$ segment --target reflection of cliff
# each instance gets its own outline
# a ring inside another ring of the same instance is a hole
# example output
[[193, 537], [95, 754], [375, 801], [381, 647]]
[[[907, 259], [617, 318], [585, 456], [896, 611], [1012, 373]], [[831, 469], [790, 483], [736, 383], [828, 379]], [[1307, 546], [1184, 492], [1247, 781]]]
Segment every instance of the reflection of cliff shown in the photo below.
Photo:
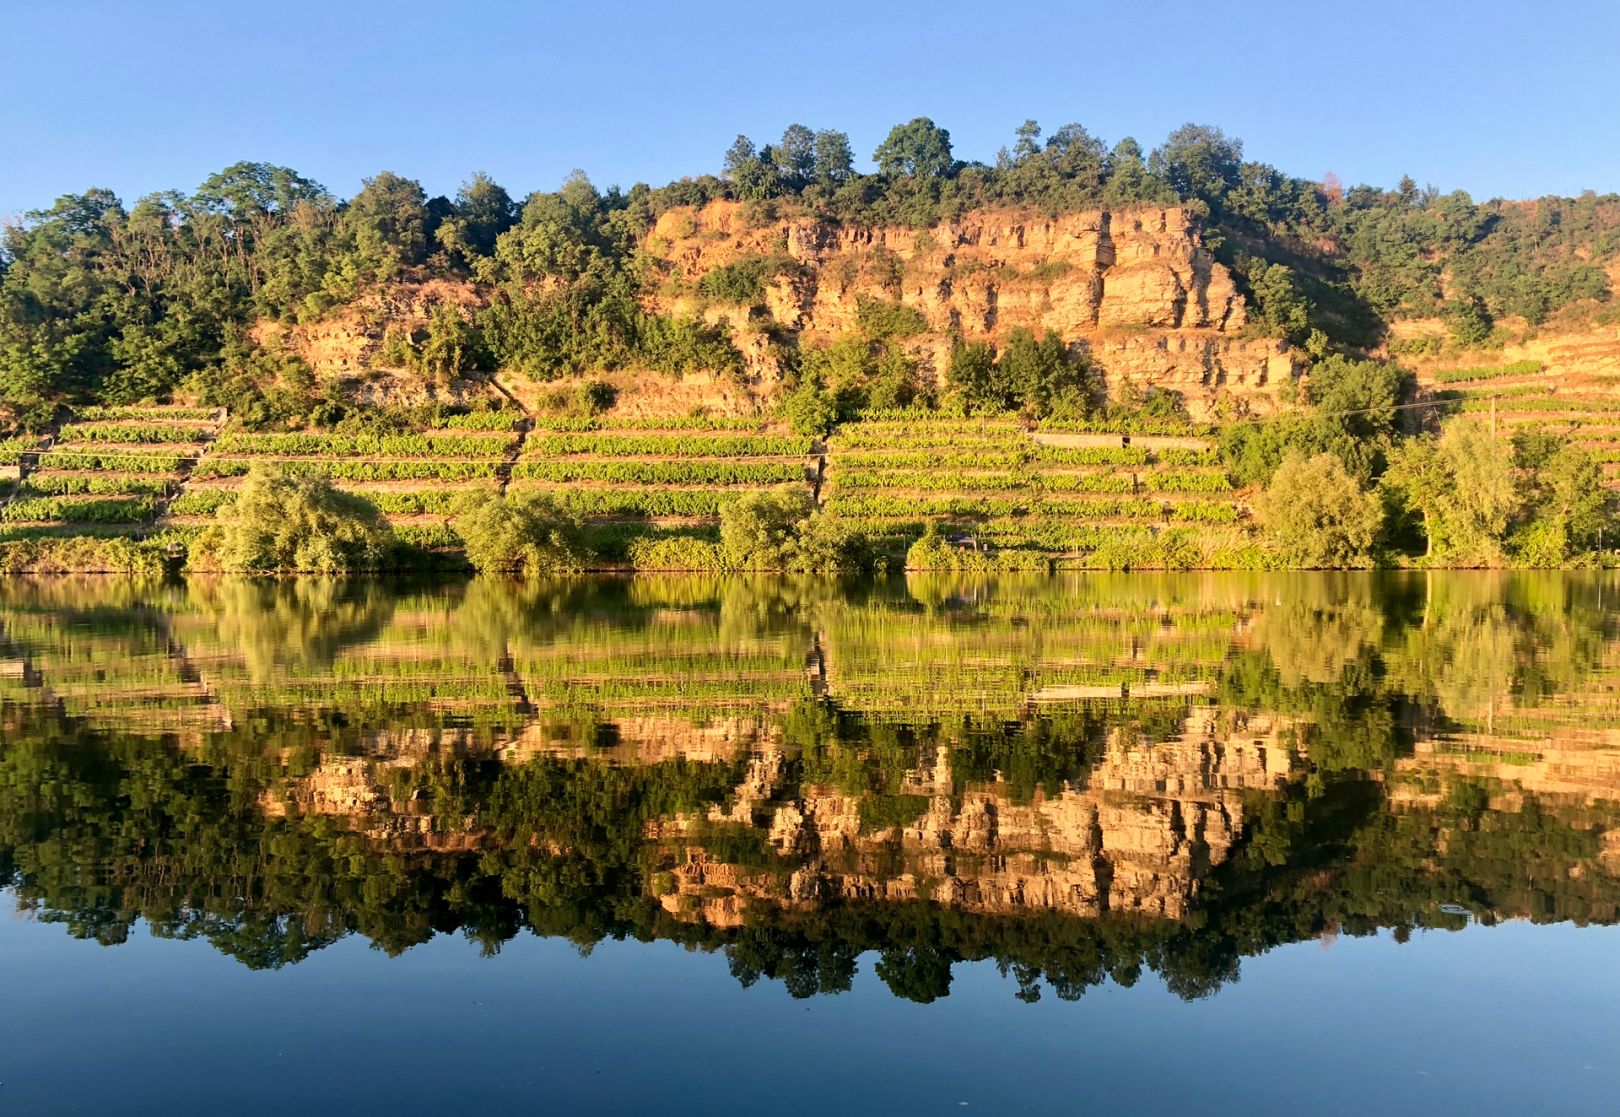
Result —
[[[860, 798], [814, 783], [780, 794], [787, 759], [779, 753], [756, 757], [749, 778], [728, 808], [711, 810], [708, 821], [761, 820], [772, 848], [793, 867], [786, 878], [780, 870], [756, 873], [714, 861], [700, 845], [686, 847], [685, 860], [671, 873], [675, 887], [662, 898], [666, 908], [722, 925], [738, 924], [750, 903], [809, 904], [828, 901], [927, 900], [975, 912], [1057, 911], [1081, 917], [1128, 911], [1179, 920], [1192, 908], [1203, 876], [1224, 858], [1242, 830], [1242, 791], [1273, 789], [1288, 777], [1296, 759], [1265, 723], [1250, 724], [1241, 735], [1223, 732], [1214, 716], [1196, 718], [1179, 739], [1157, 744], [1135, 744], [1117, 735], [1083, 784], [1038, 790], [1024, 803], [1000, 781], [959, 786], [951, 771], [949, 749], [939, 748], [930, 763], [910, 770], [894, 796]], [[896, 807], [908, 817], [891, 820], [883, 816]]]

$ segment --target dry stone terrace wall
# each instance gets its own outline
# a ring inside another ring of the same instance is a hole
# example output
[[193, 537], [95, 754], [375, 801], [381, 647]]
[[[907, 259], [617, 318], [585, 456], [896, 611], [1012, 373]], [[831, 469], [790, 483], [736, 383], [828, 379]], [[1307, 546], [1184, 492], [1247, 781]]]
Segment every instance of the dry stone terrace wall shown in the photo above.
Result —
[[[1000, 341], [1013, 329], [1050, 330], [1089, 347], [1113, 388], [1128, 380], [1182, 392], [1195, 411], [1205, 410], [1219, 394], [1236, 394], [1260, 412], [1274, 408], [1278, 390], [1303, 367], [1284, 343], [1245, 332], [1245, 307], [1228, 271], [1209, 255], [1190, 216], [1180, 208], [1087, 212], [1051, 217], [1007, 209], [974, 211], [927, 230], [839, 225], [805, 216], [752, 226], [738, 203], [714, 202], [700, 210], [675, 209], [662, 216], [643, 247], [666, 262], [675, 280], [656, 300], [662, 309], [731, 318], [740, 338], [758, 337], [758, 324], [749, 311], [715, 307], [689, 293], [709, 271], [741, 260], [785, 255], [798, 267], [769, 283], [762, 306], [769, 324], [798, 332], [802, 342], [822, 343], [856, 332], [863, 300], [898, 301], [922, 314], [928, 332], [910, 341], [936, 375], [942, 375], [954, 339]], [[743, 345], [756, 368], [764, 365], [764, 347]]]

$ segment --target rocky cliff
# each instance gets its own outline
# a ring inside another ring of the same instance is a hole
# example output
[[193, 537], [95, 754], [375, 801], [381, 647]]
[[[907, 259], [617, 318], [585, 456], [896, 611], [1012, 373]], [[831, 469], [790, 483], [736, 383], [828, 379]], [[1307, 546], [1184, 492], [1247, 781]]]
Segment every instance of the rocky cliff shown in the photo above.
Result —
[[[929, 229], [837, 225], [805, 215], [756, 224], [737, 203], [714, 202], [700, 210], [676, 209], [661, 216], [643, 249], [664, 263], [669, 279], [657, 300], [658, 309], [730, 321], [744, 351], [759, 372], [771, 373], [765, 339], [772, 330], [793, 330], [803, 342], [823, 343], [854, 332], [863, 301], [898, 302], [920, 313], [926, 332], [907, 340], [929, 374], [941, 376], [954, 338], [1000, 342], [1014, 329], [1049, 330], [1088, 348], [1113, 388], [1126, 381], [1181, 391], [1195, 410], [1208, 406], [1219, 391], [1236, 395], [1262, 411], [1273, 406], [1277, 390], [1300, 371], [1297, 355], [1283, 343], [1245, 329], [1245, 305], [1227, 270], [1203, 247], [1197, 225], [1179, 208], [1084, 212], [1052, 217], [1008, 209], [973, 211]], [[697, 293], [704, 276], [720, 267], [763, 258], [778, 263], [759, 306], [719, 306]]]

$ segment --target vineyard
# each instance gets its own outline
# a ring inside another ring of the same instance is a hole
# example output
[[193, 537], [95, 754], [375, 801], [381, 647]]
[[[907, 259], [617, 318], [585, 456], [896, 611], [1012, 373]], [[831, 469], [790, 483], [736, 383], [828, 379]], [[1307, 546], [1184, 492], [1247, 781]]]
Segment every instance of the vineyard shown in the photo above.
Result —
[[1226, 562], [1206, 551], [1183, 565], [1240, 565], [1247, 547], [1247, 516], [1212, 448], [1193, 427], [1154, 423], [1150, 434], [1094, 423], [1054, 425], [1030, 432], [1015, 419], [956, 420], [918, 417], [857, 422], [840, 428], [829, 440], [823, 501], [828, 512], [869, 533], [896, 557], [934, 520], [957, 548], [994, 556], [998, 564], [1039, 570], [1055, 563], [1104, 567], [1175, 564], [1171, 548], [1182, 550], [1212, 537], [1206, 528], [1221, 527], [1213, 537], [1229, 550]]
[[1540, 429], [1552, 434], [1563, 435], [1592, 452], [1602, 464], [1609, 486], [1620, 489], [1620, 377], [1612, 373], [1551, 372], [1539, 361], [1518, 361], [1495, 366], [1442, 370], [1429, 375], [1436, 398], [1465, 414], [1494, 419], [1502, 430]]
[[184, 483], [193, 461], [215, 440], [224, 418], [223, 413], [204, 409], [154, 406], [85, 409], [60, 426], [54, 437], [30, 441], [13, 440], [0, 447], [0, 459], [15, 476], [0, 513], [5, 538], [68, 534], [131, 535], [148, 529]]
[[498, 489], [503, 471], [522, 438], [520, 413], [494, 411], [452, 417], [439, 429], [394, 434], [280, 433], [263, 434], [232, 432], [221, 435], [195, 464], [189, 484], [168, 508], [168, 523], [179, 528], [209, 523], [234, 500], [243, 478], [256, 463], [274, 464], [288, 470], [329, 478], [337, 488], [366, 497], [385, 514], [402, 540], [427, 548], [446, 548], [456, 543], [447, 523], [458, 499], [470, 491]]
[[813, 441], [753, 421], [693, 418], [601, 421], [595, 425], [569, 420], [537, 423], [511, 470], [509, 492], [545, 492], [586, 522], [588, 546], [610, 562], [622, 562], [636, 538], [713, 537], [723, 505], [747, 492], [792, 486], [807, 491], [817, 472]]

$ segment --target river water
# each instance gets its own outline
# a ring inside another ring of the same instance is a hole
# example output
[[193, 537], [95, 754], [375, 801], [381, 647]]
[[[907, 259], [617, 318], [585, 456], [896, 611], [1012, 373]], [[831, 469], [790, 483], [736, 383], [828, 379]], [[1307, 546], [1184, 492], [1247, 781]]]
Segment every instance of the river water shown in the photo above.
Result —
[[1336, 575], [1101, 575], [1058, 578], [827, 580], [652, 578], [517, 582], [11, 580], [0, 587], [0, 986], [0, 1113], [962, 1113], [1614, 1112], [1620, 1081], [1620, 579], [1612, 574], [1449, 573]]

